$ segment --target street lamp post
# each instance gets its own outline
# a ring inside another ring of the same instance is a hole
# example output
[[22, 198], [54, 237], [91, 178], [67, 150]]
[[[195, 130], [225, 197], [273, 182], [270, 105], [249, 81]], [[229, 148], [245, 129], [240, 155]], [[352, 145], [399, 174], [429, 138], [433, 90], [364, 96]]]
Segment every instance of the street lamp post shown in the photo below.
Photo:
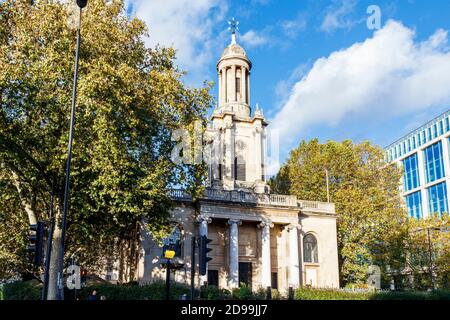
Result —
[[[61, 230], [61, 240], [60, 255], [59, 268], [60, 282], [61, 284], [64, 277], [64, 262], [65, 240], [66, 226], [69, 195], [70, 174], [71, 168], [73, 135], [74, 127], [76, 103], [77, 91], [78, 69], [81, 35], [81, 20], [82, 10], [87, 4], [87, 0], [75, 0], [79, 8], [79, 15], [77, 31], [77, 42], [75, 62], [74, 75], [71, 112], [69, 136], [68, 149], [68, 154], [65, 175], [65, 184], [64, 195], [63, 210]], [[64, 287], [62, 284], [59, 288], [59, 300], [64, 300]]]
[[173, 259], [175, 255], [175, 251], [171, 250], [167, 250], [164, 252], [164, 256], [166, 260], [166, 300], [170, 300], [170, 270], [172, 269], [171, 260], [172, 259]]

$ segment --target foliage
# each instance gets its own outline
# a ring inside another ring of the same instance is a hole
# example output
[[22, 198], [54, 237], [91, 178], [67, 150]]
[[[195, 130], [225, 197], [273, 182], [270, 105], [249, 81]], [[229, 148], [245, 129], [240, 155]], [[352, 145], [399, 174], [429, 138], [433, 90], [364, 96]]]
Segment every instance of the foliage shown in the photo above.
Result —
[[414, 289], [424, 290], [433, 287], [432, 283], [430, 271], [433, 272], [436, 287], [450, 289], [450, 217], [447, 213], [442, 215], [436, 214], [426, 219], [410, 219], [408, 225], [408, 236], [406, 240], [406, 248], [408, 255], [406, 270], [412, 277], [412, 283]]
[[401, 207], [398, 187], [401, 171], [394, 165], [386, 165], [384, 161], [384, 153], [381, 148], [373, 146], [367, 142], [356, 144], [349, 140], [339, 142], [329, 141], [322, 144], [316, 139], [309, 142], [302, 141], [299, 146], [290, 153], [290, 157], [280, 170], [277, 176], [270, 180], [271, 187], [275, 192], [292, 194], [303, 200], [327, 201], [326, 172], [328, 172], [330, 201], [335, 203], [337, 216], [339, 262], [341, 282], [343, 286], [347, 283], [365, 283], [367, 269], [370, 264], [376, 264], [382, 267], [386, 265], [396, 268], [403, 264], [405, 259], [403, 243], [406, 232], [405, 226], [406, 214]]
[[40, 285], [35, 281], [28, 281], [24, 282], [20, 281], [9, 283], [3, 285], [3, 292], [4, 300], [41, 300], [41, 293], [42, 285]]
[[253, 298], [253, 294], [251, 288], [250, 288], [244, 284], [243, 284], [238, 288], [234, 288], [232, 291], [232, 295], [233, 299], [240, 300], [249, 300]]
[[[81, 290], [79, 296], [81, 300], [86, 300], [93, 290], [96, 290], [98, 299], [102, 296], [105, 296], [107, 300], [162, 300], [166, 299], [166, 286], [164, 281], [159, 281], [146, 285], [124, 285], [102, 284], [86, 287]], [[170, 296], [172, 300], [178, 300], [181, 295], [186, 294], [189, 298], [190, 294], [190, 290], [189, 286], [176, 283], [171, 283]]]
[[208, 286], [203, 286], [201, 289], [200, 296], [202, 299], [213, 300], [224, 300], [229, 298], [231, 294], [229, 290], [223, 289], [218, 288], [217, 286], [210, 285]]
[[[175, 51], [171, 48], [145, 48], [144, 39], [148, 34], [144, 22], [127, 16], [123, 1], [91, 0], [83, 11], [77, 105], [75, 125], [67, 238], [66, 246], [69, 255], [77, 249], [77, 257], [84, 267], [92, 270], [105, 267], [105, 253], [112, 254], [114, 259], [121, 259], [120, 281], [128, 281], [134, 278], [137, 261], [136, 247], [139, 240], [142, 220], [147, 222], [145, 226], [157, 238], [164, 237], [172, 203], [166, 190], [175, 184], [190, 184], [201, 180], [201, 174], [194, 168], [173, 163], [170, 157], [173, 144], [171, 131], [189, 125], [197, 119], [203, 120], [207, 109], [211, 105], [210, 84], [198, 89], [185, 87], [182, 80], [183, 73], [175, 65]], [[27, 267], [23, 253], [26, 224], [34, 219], [49, 219], [50, 195], [54, 193], [54, 217], [57, 222], [50, 275], [55, 285], [62, 208], [67, 148], [76, 41], [76, 31], [66, 23], [74, 16], [68, 1], [45, 1], [7, 0], [0, 3], [0, 191], [2, 206], [0, 210], [0, 241], [11, 231], [15, 236], [0, 247], [0, 268], [2, 277], [10, 276], [12, 270], [26, 271]]]
[[415, 291], [395, 292], [388, 292], [384, 291], [380, 292], [362, 291], [355, 291], [357, 292], [331, 289], [318, 289], [300, 288], [295, 291], [295, 299], [298, 300], [450, 300], [450, 292], [437, 290], [432, 292]]

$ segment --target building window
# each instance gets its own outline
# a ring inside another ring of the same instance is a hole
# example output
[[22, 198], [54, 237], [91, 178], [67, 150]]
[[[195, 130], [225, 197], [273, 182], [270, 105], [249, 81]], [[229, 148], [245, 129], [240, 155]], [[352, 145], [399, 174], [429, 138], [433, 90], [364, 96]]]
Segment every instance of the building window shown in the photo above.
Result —
[[242, 181], [246, 181], [246, 170], [245, 161], [240, 157], [235, 157], [234, 166], [234, 170], [235, 170], [234, 174], [235, 176], [235, 180]]
[[218, 270], [209, 270], [208, 268], [207, 282], [208, 280], [208, 286], [219, 286], [219, 275]]
[[244, 284], [251, 289], [252, 285], [252, 264], [248, 262], [239, 262], [239, 271], [238, 269], [239, 277], [239, 285]]
[[408, 214], [411, 218], [412, 217], [419, 219], [422, 218], [422, 202], [421, 191], [408, 195], [405, 197]]
[[450, 122], [448, 116], [445, 120], [445, 122], [446, 130], [445, 130], [446, 132], [450, 131]]
[[272, 272], [271, 275], [271, 287], [274, 289], [278, 289], [278, 273], [276, 272]]
[[442, 142], [439, 142], [429, 147], [424, 150], [425, 159], [426, 173], [426, 178], [427, 183], [435, 181], [444, 177], [445, 176], [444, 169], [443, 157], [442, 146]]
[[428, 140], [431, 141], [433, 139], [432, 134], [432, 129], [430, 126], [428, 129]]
[[222, 180], [222, 164], [219, 164], [218, 166], [219, 176], [219, 180]]
[[417, 136], [418, 142], [418, 146], [421, 146], [422, 142], [421, 144], [421, 136], [420, 132]]
[[304, 261], [306, 263], [318, 263], [318, 251], [317, 240], [315, 236], [311, 234], [307, 234], [303, 239], [303, 243]]
[[439, 123], [439, 135], [443, 135], [444, 133], [444, 126], [443, 121], [442, 119]]
[[403, 169], [404, 191], [409, 191], [416, 188], [420, 185], [418, 170], [418, 157], [416, 152], [415, 154], [403, 160]]
[[433, 127], [433, 138], [437, 138], [438, 134], [438, 131], [437, 124], [434, 124]]
[[441, 214], [441, 216], [444, 212], [447, 213], [448, 211], [448, 204], [446, 183], [444, 182], [439, 184], [438, 184], [429, 188], [428, 190], [429, 206], [429, 210], [430, 214], [437, 213]]
[[175, 257], [182, 258], [183, 258], [183, 233], [181, 227], [178, 225], [174, 224], [172, 231], [168, 237], [163, 240], [163, 247], [162, 256], [164, 256], [164, 252], [167, 250], [171, 250], [175, 251]]

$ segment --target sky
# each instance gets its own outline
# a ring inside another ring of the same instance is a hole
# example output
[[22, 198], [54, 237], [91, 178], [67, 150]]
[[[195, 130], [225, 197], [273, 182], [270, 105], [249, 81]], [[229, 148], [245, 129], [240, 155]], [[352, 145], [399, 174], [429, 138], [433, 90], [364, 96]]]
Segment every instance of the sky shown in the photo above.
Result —
[[[246, 51], [253, 64], [251, 75], [251, 102], [253, 111], [257, 102], [263, 110], [271, 129], [278, 131], [280, 143], [280, 162], [284, 161], [291, 150], [302, 140], [317, 138], [321, 141], [351, 139], [356, 142], [367, 141], [384, 147], [450, 108], [450, 45], [448, 41], [450, 26], [450, 1], [444, 0], [327, 0], [125, 0], [129, 14], [143, 19], [149, 27], [148, 45], [174, 46], [177, 50], [177, 62], [181, 70], [188, 71], [184, 81], [188, 86], [201, 86], [205, 80], [217, 82], [216, 64], [222, 51], [231, 42], [227, 21], [233, 17], [240, 22], [237, 41]], [[217, 98], [217, 85], [211, 93]]]

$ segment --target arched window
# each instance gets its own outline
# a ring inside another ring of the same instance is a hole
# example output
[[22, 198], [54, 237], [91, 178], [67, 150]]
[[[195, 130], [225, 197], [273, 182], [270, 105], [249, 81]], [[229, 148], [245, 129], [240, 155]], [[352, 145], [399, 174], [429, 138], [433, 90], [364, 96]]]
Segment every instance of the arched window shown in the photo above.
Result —
[[311, 234], [307, 234], [303, 239], [303, 248], [304, 262], [307, 263], [318, 263], [318, 249], [317, 240], [315, 236]]
[[163, 241], [164, 246], [163, 247], [163, 255], [165, 251], [166, 250], [171, 250], [175, 251], [175, 257], [183, 258], [183, 232], [181, 226], [177, 225], [174, 224], [172, 231]]

